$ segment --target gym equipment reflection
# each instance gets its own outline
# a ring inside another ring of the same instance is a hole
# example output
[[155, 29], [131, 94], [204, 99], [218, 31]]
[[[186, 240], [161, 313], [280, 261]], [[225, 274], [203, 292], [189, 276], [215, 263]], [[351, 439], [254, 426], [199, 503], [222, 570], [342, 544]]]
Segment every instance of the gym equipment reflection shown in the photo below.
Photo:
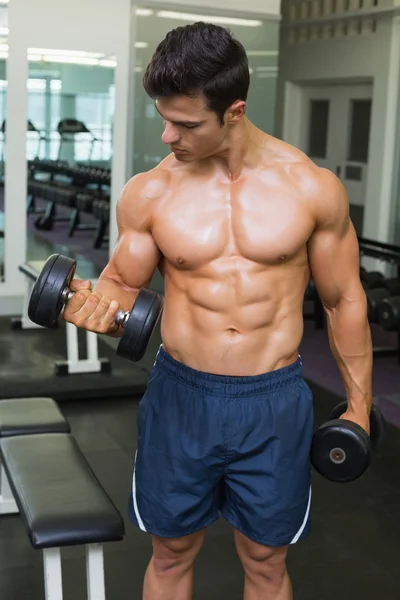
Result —
[[[80, 230], [93, 230], [93, 248], [99, 248], [108, 242], [107, 230], [108, 226], [111, 178], [112, 134], [114, 111], [114, 68], [116, 64], [114, 57], [107, 57], [102, 54], [77, 51], [30, 49], [28, 53], [29, 67], [28, 92], [28, 119], [40, 136], [35, 146], [32, 139], [27, 138], [28, 184], [28, 240], [39, 231], [45, 232], [60, 226], [60, 240], [63, 234], [71, 238]], [[28, 242], [28, 260], [42, 259], [33, 245]], [[68, 226], [67, 231], [61, 230], [66, 222]], [[58, 249], [67, 252], [65, 246]]]

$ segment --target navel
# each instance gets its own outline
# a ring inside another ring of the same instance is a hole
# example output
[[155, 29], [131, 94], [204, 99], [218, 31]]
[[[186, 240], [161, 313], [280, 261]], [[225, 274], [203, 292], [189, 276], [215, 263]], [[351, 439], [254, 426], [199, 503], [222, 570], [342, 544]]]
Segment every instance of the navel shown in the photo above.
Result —
[[233, 328], [228, 328], [227, 331], [228, 334], [232, 336], [232, 337], [237, 335], [238, 333], [239, 335], [239, 331], [237, 329]]

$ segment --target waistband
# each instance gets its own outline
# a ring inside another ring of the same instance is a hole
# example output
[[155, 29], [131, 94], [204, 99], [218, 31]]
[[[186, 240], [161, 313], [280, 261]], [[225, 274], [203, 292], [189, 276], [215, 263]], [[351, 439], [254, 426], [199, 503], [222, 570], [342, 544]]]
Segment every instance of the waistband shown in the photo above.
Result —
[[172, 378], [180, 381], [185, 384], [203, 391], [223, 395], [232, 395], [236, 396], [256, 394], [288, 387], [303, 380], [303, 372], [301, 356], [292, 364], [277, 370], [254, 376], [228, 376], [208, 373], [194, 369], [178, 361], [165, 351], [162, 344], [158, 351], [154, 365], [155, 368], [159, 368]]

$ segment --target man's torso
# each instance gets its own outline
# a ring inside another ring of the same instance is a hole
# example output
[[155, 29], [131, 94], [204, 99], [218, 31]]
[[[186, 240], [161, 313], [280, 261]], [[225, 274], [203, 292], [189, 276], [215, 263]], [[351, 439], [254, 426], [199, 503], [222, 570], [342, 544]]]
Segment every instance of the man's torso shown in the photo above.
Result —
[[302, 309], [304, 294], [309, 278], [307, 243], [314, 229], [315, 221], [304, 186], [296, 183], [296, 172], [303, 163], [306, 170], [316, 168], [301, 153], [274, 139], [274, 147], [259, 153], [256, 162], [245, 169], [237, 180], [232, 180], [222, 160], [216, 159], [196, 164], [180, 164], [171, 156], [167, 157], [155, 171], [148, 192], [154, 194], [151, 219], [153, 237], [163, 256], [159, 267], [165, 279], [166, 302], [162, 326], [163, 343], [167, 351], [177, 359], [199, 370], [229, 375], [253, 375], [277, 369], [292, 363], [296, 358], [303, 331]]

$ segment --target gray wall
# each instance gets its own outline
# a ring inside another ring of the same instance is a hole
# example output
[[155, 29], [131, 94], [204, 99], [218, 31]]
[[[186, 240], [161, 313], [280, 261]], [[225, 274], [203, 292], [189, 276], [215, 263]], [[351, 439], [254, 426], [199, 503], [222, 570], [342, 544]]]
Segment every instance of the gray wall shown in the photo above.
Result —
[[[377, 22], [376, 33], [362, 35], [338, 36], [333, 39], [326, 39], [297, 43], [289, 43], [290, 30], [293, 23], [285, 21], [281, 38], [279, 66], [280, 71], [277, 95], [277, 135], [295, 145], [298, 141], [298, 124], [296, 120], [302, 115], [299, 105], [301, 100], [298, 85], [320, 82], [349, 82], [373, 81], [373, 107], [371, 127], [371, 138], [363, 232], [365, 236], [384, 241], [390, 240], [392, 233], [391, 218], [394, 199], [394, 171], [398, 171], [398, 164], [394, 164], [394, 152], [399, 115], [398, 110], [400, 46], [400, 22], [389, 16], [382, 16]], [[287, 15], [290, 2], [285, 2], [285, 14]], [[330, 26], [327, 21], [320, 26]], [[332, 20], [331, 26], [337, 22]]]

